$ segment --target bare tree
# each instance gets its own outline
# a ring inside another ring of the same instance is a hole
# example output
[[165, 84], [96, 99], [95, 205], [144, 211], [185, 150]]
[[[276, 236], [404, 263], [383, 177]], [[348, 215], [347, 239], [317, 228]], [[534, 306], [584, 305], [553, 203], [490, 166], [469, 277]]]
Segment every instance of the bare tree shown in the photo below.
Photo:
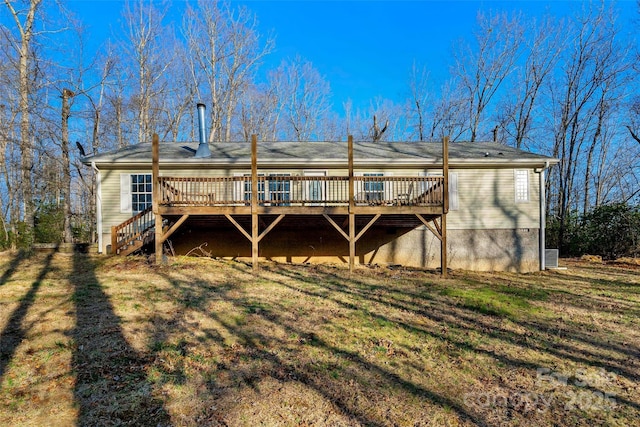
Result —
[[515, 16], [510, 18], [505, 13], [487, 16], [480, 13], [477, 20], [478, 28], [475, 33], [475, 40], [476, 46], [465, 46], [456, 55], [456, 64], [452, 71], [453, 76], [459, 81], [466, 97], [467, 105], [469, 139], [472, 143], [477, 140], [480, 125], [484, 118], [485, 111], [490, 103], [505, 80], [513, 70], [513, 66], [517, 59], [523, 38], [523, 29], [519, 17]]
[[273, 40], [268, 38], [262, 43], [258, 32], [255, 15], [243, 7], [234, 9], [230, 2], [216, 2], [205, 0], [198, 0], [197, 9], [189, 7], [185, 13], [183, 29], [190, 54], [188, 64], [192, 80], [197, 83], [196, 94], [201, 101], [209, 100], [211, 122], [209, 140], [231, 140], [233, 120], [242, 90], [249, 84], [259, 63], [273, 49]]
[[131, 9], [127, 3], [124, 16], [126, 21], [127, 38], [125, 48], [134, 64], [135, 76], [133, 76], [137, 86], [136, 91], [135, 106], [137, 121], [137, 142], [149, 141], [154, 132], [162, 133], [157, 129], [153, 129], [153, 123], [156, 118], [152, 116], [159, 110], [156, 105], [164, 90], [162, 77], [169, 66], [173, 57], [167, 50], [173, 43], [163, 43], [162, 39], [169, 33], [163, 26], [162, 22], [168, 10], [168, 6], [164, 6], [160, 9], [155, 8], [151, 3], [145, 4], [144, 0], [137, 0]]
[[501, 109], [500, 127], [508, 133], [508, 141], [518, 148], [522, 148], [526, 141], [530, 139], [537, 118], [542, 117], [542, 114], [535, 114], [535, 108], [540, 105], [540, 101], [544, 85], [551, 76], [566, 43], [566, 34], [563, 26], [550, 17], [545, 17], [540, 23], [534, 22], [529, 26], [531, 29], [523, 44], [525, 48], [525, 58], [523, 66], [517, 70], [515, 76], [509, 96]]
[[560, 61], [561, 73], [549, 86], [554, 113], [552, 118], [554, 141], [552, 154], [560, 158], [560, 166], [554, 169], [554, 182], [557, 187], [556, 196], [553, 202], [554, 212], [559, 221], [558, 240], [562, 246], [565, 242], [566, 221], [570, 212], [581, 207], [584, 213], [591, 206], [590, 187], [594, 171], [593, 165], [594, 153], [598, 152], [606, 158], [608, 141], [603, 141], [604, 129], [616, 106], [624, 97], [625, 75], [628, 69], [627, 49], [618, 42], [614, 16], [611, 10], [602, 5], [597, 9], [591, 8], [582, 13], [577, 19], [574, 28], [566, 27], [565, 31], [571, 32], [572, 41]]
[[305, 141], [315, 139], [322, 139], [323, 122], [330, 108], [329, 100], [330, 96], [330, 88], [328, 83], [325, 79], [311, 63], [298, 56], [292, 60], [282, 62], [280, 66], [269, 75], [269, 84], [275, 89], [282, 113], [283, 122], [280, 130], [282, 139], [290, 139], [298, 141]]
[[428, 114], [430, 96], [429, 91], [429, 73], [425, 66], [420, 67], [414, 62], [410, 72], [409, 82], [410, 96], [408, 112], [411, 121], [411, 125], [415, 133], [415, 138], [419, 141], [424, 141], [428, 139], [427, 124], [427, 119], [426, 115]]
[[20, 142], [21, 164], [21, 188], [23, 208], [23, 219], [28, 229], [33, 229], [34, 221], [34, 208], [32, 186], [33, 151], [31, 127], [31, 111], [29, 98], [32, 88], [30, 79], [33, 63], [32, 40], [36, 33], [35, 28], [35, 23], [41, 0], [30, 0], [25, 10], [15, 9], [13, 3], [9, 0], [5, 0], [6, 7], [14, 20], [18, 36], [13, 45], [18, 57], [18, 110], [20, 114]]
[[464, 134], [466, 127], [467, 99], [461, 91], [459, 85], [452, 81], [448, 81], [442, 87], [440, 100], [436, 103], [431, 114], [429, 130], [429, 140], [441, 139], [445, 136], [450, 137], [452, 142], [458, 141]]
[[241, 131], [240, 138], [248, 143], [251, 139], [251, 135], [256, 134], [262, 140], [275, 140], [278, 134], [277, 127], [278, 129], [279, 116], [281, 111], [275, 89], [269, 85], [256, 85], [250, 84], [244, 89], [240, 98], [238, 113]]

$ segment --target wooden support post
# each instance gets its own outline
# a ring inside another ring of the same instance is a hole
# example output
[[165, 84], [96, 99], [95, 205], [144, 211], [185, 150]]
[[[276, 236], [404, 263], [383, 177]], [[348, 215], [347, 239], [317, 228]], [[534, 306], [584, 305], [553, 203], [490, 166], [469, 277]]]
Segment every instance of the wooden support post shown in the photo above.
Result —
[[349, 213], [349, 272], [353, 272], [355, 261], [356, 235], [355, 237], [355, 216], [353, 213]]
[[355, 228], [355, 215], [353, 212], [355, 206], [354, 175], [353, 144], [353, 135], [348, 135], [348, 168], [349, 190], [349, 264], [349, 271], [352, 272], [354, 268], [355, 260], [355, 245], [356, 241]]
[[445, 136], [443, 139], [442, 155], [443, 163], [443, 175], [444, 179], [443, 194], [443, 213], [441, 219], [441, 274], [443, 278], [447, 278], [447, 241], [446, 218], [449, 208], [449, 164], [448, 153], [449, 137]]
[[251, 232], [252, 254], [252, 267], [254, 271], [258, 269], [259, 241], [259, 227], [257, 210], [258, 208], [258, 190], [259, 192], [258, 184], [257, 161], [257, 135], [253, 134], [251, 142], [251, 211], [252, 223]]
[[443, 175], [444, 179], [443, 186], [443, 210], [444, 214], [448, 213], [449, 207], [449, 168], [448, 153], [449, 137], [446, 135], [443, 139], [442, 153], [443, 165]]
[[113, 255], [117, 255], [117, 244], [118, 246], [117, 227], [112, 225], [111, 230], [111, 254]]
[[163, 242], [162, 238], [163, 234], [162, 226], [163, 220], [159, 210], [160, 195], [159, 170], [159, 139], [158, 135], [154, 133], [152, 139], [152, 182], [153, 188], [152, 201], [152, 210], [155, 217], [155, 258], [156, 264], [163, 264]]

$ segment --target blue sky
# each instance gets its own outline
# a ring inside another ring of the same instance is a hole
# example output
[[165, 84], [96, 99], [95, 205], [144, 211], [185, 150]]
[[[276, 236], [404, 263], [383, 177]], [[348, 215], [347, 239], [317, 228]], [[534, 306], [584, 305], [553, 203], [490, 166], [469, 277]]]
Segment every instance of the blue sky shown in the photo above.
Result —
[[[276, 39], [276, 51], [266, 59], [264, 69], [276, 67], [283, 59], [299, 55], [311, 61], [332, 86], [334, 110], [341, 111], [344, 100], [351, 99], [355, 108], [366, 109], [373, 98], [380, 97], [399, 102], [406, 98], [409, 72], [414, 61], [428, 68], [433, 82], [437, 87], [446, 78], [453, 46], [462, 39], [471, 39], [477, 11], [520, 11], [527, 16], [538, 16], [547, 12], [561, 17], [583, 6], [583, 1], [461, 1], [416, 0], [412, 1], [357, 1], [243, 0], [234, 3], [244, 4], [256, 14], [262, 34], [273, 34]], [[98, 42], [116, 34], [121, 27], [119, 22], [124, 2], [119, 0], [71, 0], [67, 6], [87, 25], [89, 34]], [[614, 4], [620, 11], [620, 18], [632, 32], [631, 22], [638, 19], [636, 0], [623, 0]], [[180, 12], [187, 1], [173, 0], [175, 25], [180, 26]]]

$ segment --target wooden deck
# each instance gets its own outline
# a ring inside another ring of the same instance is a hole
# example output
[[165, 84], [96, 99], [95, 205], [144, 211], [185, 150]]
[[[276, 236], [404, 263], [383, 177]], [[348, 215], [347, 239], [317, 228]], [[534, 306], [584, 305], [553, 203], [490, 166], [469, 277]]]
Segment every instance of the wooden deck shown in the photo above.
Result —
[[[152, 220], [147, 214], [139, 215], [112, 229], [113, 253], [126, 253], [130, 250], [119, 245], [133, 245], [127, 230], [137, 239], [153, 228], [155, 235], [156, 262], [162, 263], [163, 243], [191, 216], [223, 216], [251, 242], [253, 266], [257, 268], [260, 241], [287, 215], [316, 215], [323, 217], [349, 242], [349, 266], [353, 269], [356, 243], [383, 215], [414, 215], [441, 241], [441, 273], [446, 276], [446, 214], [448, 210], [448, 139], [443, 140], [442, 176], [355, 176], [353, 161], [353, 140], [349, 136], [348, 153], [348, 176], [314, 176], [260, 175], [256, 136], [252, 138], [252, 167], [250, 175], [229, 177], [174, 177], [160, 175], [158, 139], [154, 134], [152, 147], [153, 161], [152, 165], [153, 193]], [[251, 215], [251, 229], [244, 228], [236, 217], [242, 215]], [[364, 226], [356, 226], [356, 216], [371, 215]], [[267, 226], [260, 219], [260, 215], [277, 215]], [[333, 216], [346, 216], [348, 220], [338, 224]]]
[[346, 214], [350, 212], [364, 214], [442, 214], [444, 205], [444, 177], [409, 177], [353, 177], [353, 181], [347, 176], [257, 176], [257, 205], [252, 208], [252, 177], [175, 177], [159, 176], [158, 180], [160, 191], [158, 210], [163, 215], [180, 215], [184, 214], [201, 215], [249, 214], [254, 210], [259, 214]]

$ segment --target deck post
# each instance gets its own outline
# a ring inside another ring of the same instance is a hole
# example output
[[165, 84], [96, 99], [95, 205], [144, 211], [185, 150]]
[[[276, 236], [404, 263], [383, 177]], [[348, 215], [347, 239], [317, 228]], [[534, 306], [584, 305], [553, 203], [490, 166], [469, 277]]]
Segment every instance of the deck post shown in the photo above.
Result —
[[441, 218], [441, 274], [443, 278], [447, 278], [447, 243], [446, 218], [449, 208], [449, 169], [448, 154], [449, 136], [444, 136], [442, 143], [443, 175], [444, 180], [443, 187], [443, 212]]
[[257, 157], [257, 135], [253, 134], [251, 138], [251, 214], [252, 222], [251, 233], [252, 255], [252, 267], [254, 271], [258, 269], [259, 241], [259, 229], [257, 209], [258, 207], [258, 190]]
[[117, 255], [117, 247], [118, 243], [117, 232], [117, 227], [112, 225], [111, 230], [111, 254], [113, 255]]
[[152, 205], [152, 209], [155, 219], [155, 258], [156, 264], [163, 264], [163, 242], [162, 238], [163, 232], [162, 228], [163, 220], [159, 210], [160, 195], [159, 172], [159, 139], [158, 135], [154, 133], [152, 139], [152, 180], [153, 186]]
[[355, 236], [355, 214], [353, 213], [355, 205], [354, 178], [353, 144], [353, 135], [348, 135], [348, 168], [349, 190], [349, 271], [352, 272], [354, 268], [355, 260], [355, 245], [356, 241]]

